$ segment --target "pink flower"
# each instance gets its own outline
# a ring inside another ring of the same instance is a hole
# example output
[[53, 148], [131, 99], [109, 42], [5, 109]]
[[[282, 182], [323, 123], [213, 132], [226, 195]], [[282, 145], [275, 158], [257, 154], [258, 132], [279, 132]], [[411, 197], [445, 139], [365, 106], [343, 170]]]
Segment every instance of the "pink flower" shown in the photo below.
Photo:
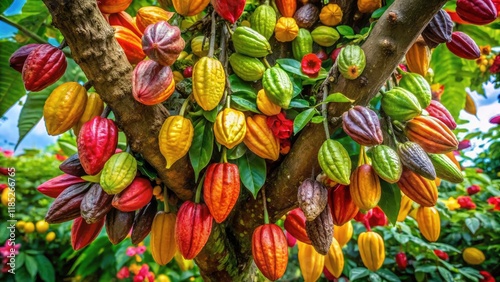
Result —
[[469, 209], [474, 209], [476, 208], [476, 204], [474, 203], [470, 197], [471, 196], [459, 196], [457, 199], [457, 201], [461, 208], [471, 210]]
[[490, 197], [487, 201], [487, 203], [494, 206], [493, 210], [498, 211], [496, 210], [500, 211], [500, 196], [496, 196], [498, 197]]
[[458, 146], [458, 150], [463, 150], [468, 148], [472, 146], [471, 145], [470, 140], [466, 140], [468, 139], [464, 140], [463, 140], [459, 142]]
[[129, 269], [125, 266], [123, 267], [118, 271], [117, 276], [116, 274], [117, 279], [122, 280], [128, 278], [130, 275]]
[[146, 250], [146, 246], [142, 245], [144, 246], [140, 246], [136, 248], [136, 254], [141, 255], [139, 254], [143, 254]]
[[149, 267], [147, 264], [143, 264], [137, 275], [134, 277], [133, 281], [136, 282], [140, 282], [145, 281], [154, 282], [154, 277], [155, 279], [154, 273], [149, 271]]
[[271, 116], [267, 118], [266, 122], [268, 126], [272, 131], [275, 136], [280, 139], [284, 139], [288, 138], [292, 135], [293, 129], [293, 121], [285, 118], [285, 113], [281, 112], [277, 115]]
[[479, 185], [473, 185], [469, 187], [468, 186], [467, 191], [468, 195], [473, 195], [479, 193], [481, 189]]
[[445, 252], [440, 250], [434, 250], [435, 255], [441, 259], [447, 261], [449, 259], [449, 255]]
[[301, 64], [301, 68], [303, 73], [312, 78], [313, 78], [317, 77], [321, 68], [321, 61], [316, 54], [312, 53], [310, 53], [305, 55], [302, 59]]
[[4, 150], [3, 153], [5, 157], [9, 158], [13, 156], [14, 155], [14, 151], [10, 150]]
[[136, 255], [137, 251], [136, 252], [136, 248], [131, 246], [132, 247], [128, 247], [126, 250], [126, 255], [131, 257], [135, 255]]
[[21, 244], [16, 244], [12, 246], [12, 244], [10, 240], [6, 240], [3, 247], [0, 247], [0, 254], [3, 258], [7, 258], [7, 256], [11, 254], [11, 249], [14, 249], [14, 253], [15, 255], [19, 254], [19, 250], [21, 246]]
[[490, 118], [489, 122], [493, 124], [500, 124], [500, 115], [496, 115], [496, 116]]

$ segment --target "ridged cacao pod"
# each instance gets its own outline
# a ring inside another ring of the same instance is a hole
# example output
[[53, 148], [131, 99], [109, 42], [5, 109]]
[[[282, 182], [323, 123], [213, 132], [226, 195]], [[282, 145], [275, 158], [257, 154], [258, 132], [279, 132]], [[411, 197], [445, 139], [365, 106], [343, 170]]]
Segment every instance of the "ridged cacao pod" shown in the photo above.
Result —
[[350, 220], [348, 222], [340, 226], [334, 225], [334, 231], [333, 236], [341, 247], [345, 246], [351, 239], [353, 234], [353, 226]]
[[343, 225], [355, 217], [359, 210], [359, 209], [353, 201], [349, 190], [349, 186], [343, 185], [336, 185], [338, 186], [329, 190], [328, 201], [328, 205], [331, 211], [333, 223], [338, 226]]
[[267, 116], [270, 116], [277, 115], [281, 112], [281, 108], [280, 106], [273, 103], [268, 97], [264, 89], [262, 89], [258, 91], [256, 103], [258, 108], [261, 112]]
[[480, 50], [474, 40], [466, 34], [460, 31], [452, 32], [452, 40], [446, 43], [447, 48], [455, 55], [461, 58], [472, 60], [478, 59], [480, 56]]
[[210, 45], [209, 44], [209, 39], [207, 39], [203, 36], [195, 36], [191, 41], [191, 47], [192, 53], [199, 57], [203, 57], [208, 55]]
[[80, 216], [80, 205], [89, 187], [89, 183], [80, 183], [72, 185], [59, 194], [50, 207], [45, 217], [45, 221], [46, 221], [50, 224], [60, 223], [72, 220]]
[[325, 257], [325, 266], [332, 275], [337, 278], [341, 276], [344, 266], [344, 256], [343, 254], [341, 245], [339, 244], [335, 238], [333, 238], [332, 242], [329, 249], [328, 253]]
[[453, 29], [453, 22], [451, 18], [447, 12], [441, 9], [436, 14], [431, 20], [426, 27], [422, 33], [422, 36], [426, 42], [429, 47], [432, 48], [436, 47], [439, 43], [445, 43], [451, 41], [451, 37]]
[[105, 164], [112, 155], [114, 155], [118, 141], [118, 129], [113, 120], [97, 116], [83, 125], [78, 136], [77, 145], [81, 164], [85, 171], [89, 175], [96, 175], [102, 170]]
[[312, 221], [321, 214], [327, 205], [328, 199], [328, 191], [321, 182], [311, 179], [305, 179], [299, 187], [297, 195], [298, 203], [299, 206], [308, 221]]
[[[191, 201], [185, 201], [178, 210], [175, 228], [175, 238], [178, 249], [185, 259], [192, 259], [196, 257], [203, 248], [207, 242], [211, 233], [213, 218], [207, 206], [202, 203], [195, 203]], [[286, 244], [286, 238], [285, 240], [285, 246]]]
[[273, 103], [278, 105], [284, 109], [288, 109], [290, 103], [292, 98], [293, 92], [293, 84], [286, 72], [277, 66], [275, 66], [265, 70], [262, 80], [263, 87], [267, 96]]
[[324, 142], [320, 148], [318, 155], [318, 159], [320, 166], [327, 176], [332, 180], [336, 182], [347, 186], [350, 182], [351, 160], [348, 153], [341, 143], [331, 139], [329, 139]]
[[143, 60], [147, 56], [142, 49], [141, 38], [132, 31], [127, 28], [120, 26], [112, 26], [115, 30], [114, 36], [118, 43], [121, 47], [125, 54], [130, 64], [136, 64]]
[[380, 0], [357, 0], [357, 4], [358, 10], [362, 13], [371, 13], [373, 12], [382, 6], [382, 1]]
[[299, 242], [298, 243], [298, 258], [300, 270], [305, 282], [313, 282], [318, 280], [323, 272], [325, 256], [320, 254], [315, 250], [313, 246]]
[[426, 79], [424, 77], [417, 73], [404, 72], [400, 72], [402, 77], [399, 82], [399, 86], [412, 93], [417, 99], [422, 109], [428, 107], [430, 103], [432, 98], [432, 94], [430, 86]]
[[353, 80], [359, 77], [363, 72], [366, 65], [366, 60], [365, 55], [363, 50], [360, 46], [354, 45], [348, 45], [341, 49], [336, 61], [338, 65], [339, 70], [343, 77], [347, 79]]
[[167, 100], [173, 93], [175, 89], [175, 83], [172, 71], [170, 67], [161, 65], [153, 60], [146, 60], [140, 62], [135, 66], [132, 79], [132, 93], [134, 98], [139, 102], [146, 105], [153, 105], [161, 103]]
[[298, 36], [299, 28], [294, 18], [286, 17], [279, 17], [277, 24], [276, 22], [274, 33], [275, 31], [275, 37], [277, 41], [282, 42], [289, 42], [293, 40]]
[[399, 156], [402, 163], [405, 167], [422, 176], [433, 181], [436, 177], [436, 172], [432, 163], [426, 152], [425, 152], [421, 146], [414, 142], [407, 141], [403, 143], [398, 143], [397, 147]]
[[401, 222], [405, 220], [410, 211], [412, 207], [413, 202], [409, 197], [402, 193], [401, 196], [400, 208], [398, 213], [397, 220], [399, 222]]
[[224, 94], [226, 82], [226, 78], [223, 66], [221, 62], [214, 58], [203, 57], [193, 66], [192, 81], [192, 93], [197, 103], [206, 111], [210, 111], [218, 105]]
[[296, 11], [297, 7], [297, 1], [295, 0], [276, 0], [275, 2], [278, 9], [278, 10], [282, 16], [287, 17], [293, 17]]
[[76, 82], [67, 82], [60, 85], [53, 90], [45, 102], [43, 110], [43, 114], [47, 131], [49, 135], [59, 135], [70, 129], [78, 122], [84, 112], [87, 101], [87, 94], [85, 88]]
[[419, 144], [426, 152], [431, 153], [437, 153], [437, 154], [449, 152], [458, 149], [458, 140], [452, 131], [443, 123], [439, 120], [432, 117], [424, 116], [418, 116], [407, 122], [404, 131], [409, 140]]
[[65, 189], [75, 184], [82, 183], [86, 181], [80, 178], [80, 177], [68, 174], [62, 174], [62, 175], [52, 178], [38, 186], [37, 189], [39, 192], [49, 197], [54, 198], [58, 197]]
[[123, 152], [112, 155], [105, 164], [102, 170], [100, 179], [100, 183], [103, 189], [106, 193], [111, 195], [119, 193], [132, 183], [136, 175], [137, 169], [137, 162], [135, 158], [130, 154], [126, 152]]
[[176, 116], [169, 116], [164, 122], [159, 134], [159, 143], [160, 151], [166, 160], [166, 168], [170, 169], [173, 164], [187, 154], [191, 145], [194, 133], [194, 128], [190, 120], [178, 115]]
[[429, 106], [425, 109], [429, 114], [431, 116], [439, 120], [444, 123], [447, 127], [453, 130], [457, 127], [457, 125], [453, 117], [450, 113], [439, 101], [433, 100], [432, 99]]
[[41, 91], [61, 78], [67, 67], [67, 62], [64, 53], [59, 49], [49, 44], [40, 44], [30, 52], [25, 59], [22, 71], [22, 76], [25, 87], [27, 91], [32, 91], [34, 92]]
[[334, 26], [338, 25], [341, 21], [343, 16], [343, 13], [339, 5], [331, 3], [330, 3], [322, 7], [319, 17], [321, 23], [327, 26]]
[[[143, 241], [151, 231], [153, 222], [157, 211], [157, 201], [153, 198], [150, 203], [145, 206], [138, 211], [135, 215], [134, 221], [131, 234], [131, 238], [132, 244], [136, 245]], [[174, 229], [175, 225], [171, 228]]]
[[98, 236], [104, 225], [104, 218], [97, 222], [92, 224], [88, 224], [80, 217], [74, 220], [71, 230], [71, 243], [73, 250], [77, 251], [85, 247], [91, 243]]
[[119, 210], [123, 212], [128, 212], [135, 211], [140, 209], [149, 203], [153, 196], [153, 188], [149, 180], [145, 178], [140, 177], [136, 177], [129, 186], [119, 193], [113, 196], [112, 206]]
[[143, 34], [143, 31], [139, 30], [139, 29], [136, 24], [136, 22], [127, 12], [123, 11], [122, 11], [118, 13], [109, 14], [107, 18], [108, 22], [111, 26], [121, 26], [130, 30], [140, 38]]
[[351, 175], [351, 183], [349, 187], [350, 192], [353, 202], [357, 205], [360, 210], [367, 211], [377, 206], [381, 196], [382, 192], [380, 182], [378, 176], [372, 166], [368, 164], [363, 164], [354, 170]]
[[478, 265], [482, 264], [485, 260], [486, 259], [484, 253], [480, 250], [474, 247], [468, 247], [463, 250], [462, 255], [463, 258], [466, 263], [470, 265]]
[[272, 131], [267, 124], [267, 117], [263, 115], [256, 115], [252, 116], [248, 116], [246, 120], [246, 132], [245, 136], [243, 140], [244, 144], [255, 154], [262, 158], [267, 159], [274, 161], [278, 159], [279, 155], [280, 149], [279, 139], [274, 135]]
[[319, 10], [314, 4], [308, 3], [298, 9], [293, 16], [297, 24], [300, 28], [305, 28], [307, 29], [311, 27], [318, 21], [319, 17]]
[[312, 38], [314, 42], [321, 46], [326, 47], [330, 47], [334, 45], [338, 40], [340, 37], [340, 35], [337, 30], [331, 27], [323, 26], [317, 26], [311, 33]]
[[457, 0], [456, 5], [456, 12], [460, 18], [470, 23], [477, 25], [484, 25], [493, 22], [497, 17], [497, 10], [495, 4], [490, 0]]
[[94, 92], [88, 94], [87, 100], [86, 104], [85, 109], [78, 122], [73, 126], [73, 130], [76, 136], [77, 135], [78, 136], [80, 131], [83, 124], [87, 122], [93, 118], [102, 114], [104, 108], [104, 104], [99, 95], [99, 94], [98, 94]]
[[302, 242], [308, 244], [312, 244], [311, 240], [308, 236], [305, 227], [306, 222], [306, 218], [303, 212], [300, 208], [295, 208], [288, 213], [284, 222], [284, 227], [286, 231], [298, 240]]
[[353, 140], [361, 145], [368, 146], [373, 146], [378, 145], [383, 143], [383, 137], [380, 125], [380, 122], [377, 115], [374, 111], [362, 106], [357, 105], [342, 114], [342, 125], [344, 130]]
[[400, 179], [397, 183], [401, 191], [412, 200], [422, 206], [429, 207], [434, 206], [437, 202], [438, 193], [436, 185], [434, 181], [427, 179], [407, 169], [404, 169]]
[[211, 0], [211, 3], [217, 13], [224, 19], [228, 21], [233, 24], [238, 20], [243, 12], [244, 8], [245, 8], [246, 0]]
[[126, 10], [132, 2], [132, 0], [98, 0], [97, 3], [99, 9], [102, 13], [109, 14], [117, 13]]
[[377, 145], [368, 151], [372, 160], [372, 165], [375, 171], [379, 177], [386, 181], [390, 183], [396, 183], [400, 178], [402, 171], [402, 164], [396, 151], [390, 147], [385, 145]]
[[313, 39], [310, 32], [306, 29], [302, 28], [300, 28], [297, 36], [292, 42], [292, 48], [293, 56], [296, 60], [301, 61], [304, 55], [311, 53], [312, 53], [313, 49]]
[[434, 167], [436, 172], [436, 176], [444, 180], [454, 183], [460, 183], [464, 181], [464, 177], [459, 167], [457, 167], [455, 163], [447, 156], [443, 154], [429, 154], [430, 159]]
[[[261, 79], [263, 75], [266, 68], [262, 62], [256, 58], [251, 57], [239, 54], [240, 53], [233, 53], [229, 58], [229, 62], [234, 73], [240, 78], [245, 81], [255, 81]], [[213, 75], [212, 72], [208, 74]], [[225, 75], [224, 80], [225, 82]]]
[[153, 6], [148, 6], [142, 7], [137, 11], [135, 22], [138, 28], [143, 34], [147, 26], [154, 24], [160, 21], [168, 21], [175, 13], [167, 11], [159, 7]]
[[173, 258], [177, 250], [175, 239], [176, 215], [172, 213], [167, 213], [163, 211], [159, 211], [156, 215], [152, 224], [151, 233], [150, 246], [152, 255], [155, 262], [161, 265], [165, 265], [170, 262]]
[[81, 217], [85, 220], [87, 224], [92, 224], [97, 222], [105, 217], [106, 215], [113, 207], [111, 204], [114, 196], [106, 194], [98, 182], [91, 185], [89, 190], [87, 191], [80, 204], [80, 213]]
[[142, 45], [144, 53], [151, 59], [162, 65], [169, 66], [175, 62], [185, 46], [184, 40], [181, 36], [180, 29], [176, 26], [171, 26], [167, 21], [160, 21], [147, 27], [142, 38]]
[[59, 169], [65, 173], [73, 176], [77, 176], [79, 177], [87, 174], [83, 168], [80, 161], [78, 153], [72, 155], [65, 160], [59, 165]]
[[21, 47], [14, 52], [9, 59], [9, 63], [10, 67], [19, 72], [22, 73], [23, 68], [26, 60], [29, 54], [35, 49], [41, 45], [39, 44], [28, 44]]
[[264, 276], [270, 280], [274, 281], [282, 277], [286, 270], [288, 262], [288, 249], [286, 237], [279, 226], [271, 223], [258, 226], [254, 231], [252, 237], [252, 254], [255, 263]]
[[466, 92], [465, 100], [465, 104], [464, 111], [472, 115], [477, 116], [477, 108], [474, 100], [469, 92]]
[[395, 120], [402, 121], [406, 121], [411, 119], [421, 114], [422, 109], [418, 100], [414, 94], [403, 88], [399, 87], [394, 87], [394, 88], [384, 93], [381, 100], [381, 106], [385, 113], [390, 117]]
[[172, 3], [176, 12], [181, 15], [184, 16], [192, 16], [196, 15], [204, 10], [210, 2], [210, 0], [172, 0]]
[[408, 67], [411, 72], [417, 73], [425, 77], [427, 74], [429, 68], [431, 53], [429, 48], [422, 37], [419, 37], [407, 52], [405, 56], [406, 62]]
[[249, 27], [240, 26], [237, 27], [232, 36], [233, 45], [235, 49], [238, 53], [252, 57], [264, 57], [272, 53], [271, 47], [267, 39], [262, 35], [256, 31]]
[[125, 239], [129, 233], [133, 225], [135, 214], [134, 212], [123, 212], [114, 208], [107, 213], [105, 221], [105, 226], [108, 237], [111, 243], [115, 245], [119, 243]]
[[377, 271], [382, 265], [385, 259], [385, 251], [384, 240], [379, 234], [372, 231], [362, 232], [358, 237], [358, 243], [359, 251], [363, 263], [369, 270], [373, 271]]
[[440, 233], [440, 217], [438, 211], [434, 206], [430, 207], [420, 206], [417, 210], [417, 214], [416, 218], [420, 232], [428, 241], [433, 242], [437, 241], [439, 237]]
[[323, 210], [314, 220], [310, 221], [306, 221], [306, 232], [311, 241], [312, 245], [319, 254], [325, 255], [327, 254], [333, 239], [333, 221], [330, 209], [327, 205]]
[[276, 24], [277, 20], [276, 13], [273, 8], [269, 5], [262, 4], [256, 8], [252, 15], [250, 19], [251, 24], [251, 28], [253, 29], [262, 35], [268, 40], [272, 37]]
[[229, 163], [214, 163], [208, 166], [203, 186], [203, 198], [211, 214], [217, 223], [221, 223], [226, 220], [236, 203], [240, 193], [240, 177], [237, 165]]
[[240, 111], [230, 108], [226, 108], [217, 114], [216, 121], [214, 124], [214, 134], [216, 139], [218, 143], [225, 146], [230, 149], [241, 143], [245, 137], [247, 127], [244, 113]]

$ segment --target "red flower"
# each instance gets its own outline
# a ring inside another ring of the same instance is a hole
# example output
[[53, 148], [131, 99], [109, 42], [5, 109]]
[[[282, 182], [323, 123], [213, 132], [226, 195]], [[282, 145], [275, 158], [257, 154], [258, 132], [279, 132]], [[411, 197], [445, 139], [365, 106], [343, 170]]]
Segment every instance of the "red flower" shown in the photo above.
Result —
[[55, 157], [58, 161], [63, 161], [67, 159], [69, 157], [59, 154], [58, 155], [56, 152]]
[[500, 115], [496, 115], [496, 116], [490, 118], [489, 122], [493, 124], [500, 124]]
[[147, 264], [143, 264], [138, 274], [134, 277], [133, 281], [136, 282], [141, 282], [146, 281], [153, 282], [155, 277], [153, 273], [154, 272], [149, 271], [149, 267]]
[[333, 50], [330, 56], [330, 58], [331, 58], [333, 62], [335, 62], [342, 48], [337, 48]]
[[286, 139], [280, 139], [280, 153], [284, 155], [289, 153], [291, 147], [291, 143], [289, 139], [288, 138]]
[[267, 117], [266, 123], [276, 137], [280, 139], [284, 139], [288, 138], [292, 135], [293, 129], [293, 121], [286, 118], [284, 113], [281, 111], [278, 115]]
[[449, 257], [447, 253], [443, 251], [439, 250], [434, 250], [435, 255], [441, 259], [447, 261], [448, 261]]
[[476, 204], [474, 203], [470, 197], [471, 196], [459, 196], [457, 199], [457, 201], [461, 208], [471, 210], [469, 209], [474, 209], [476, 208]]
[[117, 276], [116, 274], [117, 279], [122, 280], [128, 278], [130, 275], [129, 269], [125, 266], [123, 267], [118, 271]]
[[1, 167], [0, 168], [0, 175], [3, 175], [8, 176], [8, 172], [7, 168]]
[[371, 216], [368, 220], [371, 227], [380, 226], [385, 226], [389, 223], [388, 222], [387, 218], [384, 212], [378, 206], [374, 208], [373, 207]]
[[478, 273], [484, 277], [478, 281], [483, 282], [495, 282], [495, 278], [487, 271], [483, 270]]
[[312, 53], [308, 53], [310, 54], [307, 54], [302, 58], [301, 65], [302, 72], [312, 78], [313, 78], [317, 77], [321, 68], [321, 61], [316, 54]]
[[468, 186], [467, 191], [468, 195], [473, 195], [479, 193], [481, 189], [479, 185], [473, 185], [469, 187]]
[[464, 140], [463, 140], [459, 142], [458, 146], [458, 150], [463, 150], [468, 148], [472, 146], [471, 145], [470, 140], [466, 140], [468, 139]]
[[372, 210], [369, 210], [365, 213], [360, 212], [362, 211], [358, 211], [358, 212], [354, 218], [357, 221], [363, 223], [364, 221], [368, 221], [368, 220], [372, 215]]
[[397, 264], [400, 269], [406, 269], [407, 265], [407, 258], [405, 253], [404, 252], [400, 252], [396, 255], [395, 259]]
[[3, 153], [5, 157], [9, 158], [13, 156], [14, 155], [14, 151], [10, 150], [3, 150]]
[[479, 168], [476, 168], [476, 172], [479, 173], [483, 173], [483, 169]]
[[490, 197], [487, 201], [487, 203], [494, 206], [493, 210], [497, 210], [500, 211], [500, 196], [496, 196], [498, 197]]
[[497, 55], [494, 60], [494, 61], [489, 70], [491, 72], [489, 73], [495, 74], [500, 72], [500, 56]]

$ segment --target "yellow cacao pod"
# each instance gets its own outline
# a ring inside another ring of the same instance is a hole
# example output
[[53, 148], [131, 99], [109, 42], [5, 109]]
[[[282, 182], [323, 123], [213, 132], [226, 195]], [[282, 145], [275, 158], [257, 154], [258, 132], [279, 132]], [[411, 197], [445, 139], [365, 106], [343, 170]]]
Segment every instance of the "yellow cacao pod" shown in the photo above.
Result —
[[216, 107], [222, 98], [224, 93], [226, 80], [224, 68], [220, 61], [214, 58], [203, 57], [193, 66], [192, 79], [192, 87], [193, 95], [197, 103], [206, 111], [210, 111]]
[[279, 114], [281, 112], [281, 108], [280, 106], [275, 104], [271, 101], [270, 100], [266, 94], [264, 89], [262, 89], [258, 91], [257, 98], [257, 107], [261, 112], [267, 116], [271, 116]]
[[334, 231], [333, 235], [334, 237], [341, 247], [345, 246], [351, 239], [353, 234], [353, 227], [351, 221], [348, 221], [348, 222], [340, 226], [334, 226]]
[[173, 71], [173, 76], [175, 84], [176, 84], [184, 79], [183, 74], [181, 72], [177, 71]]
[[85, 110], [87, 99], [87, 93], [84, 87], [75, 82], [66, 82], [55, 88], [46, 100], [43, 110], [43, 114], [47, 131], [49, 135], [59, 135], [72, 128], [79, 121]]
[[191, 41], [191, 47], [192, 53], [199, 57], [203, 57], [208, 55], [209, 47], [209, 38], [205, 39], [205, 43], [203, 43], [204, 39], [204, 36], [196, 36], [198, 37], [194, 37]]
[[100, 97], [97, 93], [93, 92], [88, 94], [87, 100], [84, 112], [83, 113], [78, 122], [73, 126], [73, 130], [76, 136], [78, 136], [80, 130], [83, 124], [91, 119], [96, 116], [101, 115], [102, 112], [104, 108], [104, 104]]
[[351, 183], [349, 188], [352, 200], [360, 209], [366, 211], [376, 207], [380, 199], [382, 190], [378, 176], [372, 166], [368, 164], [363, 164], [355, 169], [352, 173], [350, 179]]
[[178, 115], [176, 116], [171, 116], [166, 119], [163, 124], [159, 134], [159, 144], [160, 150], [166, 161], [166, 168], [168, 169], [178, 160], [187, 154], [192, 142], [194, 131], [193, 125], [190, 120]]
[[194, 264], [193, 260], [191, 260], [185, 259], [179, 251], [178, 250], [175, 254], [174, 259], [181, 270], [182, 271], [186, 271], [194, 268]]
[[341, 21], [343, 16], [343, 13], [339, 5], [331, 3], [322, 8], [319, 16], [321, 23], [327, 26], [334, 26], [338, 25]]
[[288, 42], [292, 41], [297, 37], [299, 30], [299, 28], [294, 18], [290, 17], [280, 17], [275, 27], [275, 37], [278, 41], [283, 42]]
[[466, 99], [465, 106], [464, 110], [468, 113], [475, 116], [477, 115], [477, 108], [475, 102], [471, 96], [472, 95], [468, 92], [466, 92]]
[[411, 199], [402, 193], [401, 192], [401, 197], [400, 208], [398, 214], [397, 221], [400, 222], [404, 221], [405, 219], [408, 215], [411, 209], [413, 202]]
[[468, 247], [463, 250], [462, 256], [465, 262], [471, 265], [477, 265], [481, 264], [485, 261], [485, 257], [484, 253], [480, 250], [474, 247]]
[[210, 0], [172, 0], [172, 3], [176, 12], [181, 15], [184, 16], [193, 16], [199, 13], [205, 9], [210, 2]]
[[385, 259], [385, 253], [384, 240], [379, 234], [372, 231], [363, 232], [359, 235], [358, 240], [358, 244], [359, 250], [363, 263], [369, 270], [376, 271], [381, 267]]
[[421, 36], [416, 40], [416, 41], [410, 48], [407, 52], [405, 57], [406, 61], [408, 67], [411, 72], [417, 73], [425, 77], [429, 68], [431, 54], [430, 50]]
[[246, 132], [247, 128], [244, 113], [240, 111], [233, 109], [229, 108], [225, 108], [223, 111], [219, 112], [216, 118], [214, 125], [214, 134], [218, 143], [225, 146], [230, 149], [241, 143], [245, 137]]
[[381, 0], [358, 0], [357, 2], [358, 10], [362, 13], [371, 13], [377, 9], [381, 7], [382, 3], [381, 4]]
[[253, 117], [249, 116], [246, 121], [247, 130], [243, 141], [248, 148], [254, 153], [260, 157], [265, 159], [269, 159], [274, 161], [278, 159], [280, 147], [279, 140], [273, 133], [266, 123], [267, 117], [263, 115], [254, 115]]
[[176, 215], [172, 213], [168, 213], [163, 211], [161, 211], [156, 214], [152, 224], [151, 231], [150, 246], [152, 255], [155, 262], [161, 265], [165, 265], [172, 260], [177, 250], [175, 239], [175, 229]]
[[305, 282], [314, 282], [318, 280], [321, 275], [323, 271], [325, 261], [325, 257], [317, 252], [312, 245], [307, 244], [297, 240], [298, 250], [298, 259], [301, 272]]
[[137, 12], [135, 21], [138, 29], [143, 33], [146, 27], [152, 24], [154, 24], [160, 21], [168, 21], [175, 13], [167, 11], [159, 7], [155, 6], [147, 6], [145, 7], [141, 7]]
[[420, 206], [417, 210], [416, 219], [421, 233], [428, 241], [433, 242], [437, 241], [439, 237], [440, 233], [440, 217], [438, 212], [435, 207], [426, 207]]
[[332, 243], [328, 252], [326, 256], [325, 257], [325, 266], [332, 275], [337, 278], [341, 276], [344, 266], [344, 258], [341, 246], [339, 244], [335, 238], [333, 238]]

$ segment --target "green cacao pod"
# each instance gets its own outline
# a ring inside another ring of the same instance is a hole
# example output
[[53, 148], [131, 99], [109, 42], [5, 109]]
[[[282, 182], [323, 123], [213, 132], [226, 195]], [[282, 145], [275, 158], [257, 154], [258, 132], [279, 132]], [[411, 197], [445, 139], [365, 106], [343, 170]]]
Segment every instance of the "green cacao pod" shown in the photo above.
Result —
[[132, 183], [135, 177], [137, 169], [137, 162], [135, 158], [130, 154], [126, 152], [122, 152], [111, 156], [104, 166], [104, 167], [101, 173], [100, 182], [102, 188], [106, 193], [110, 194], [115, 194], [119, 193]]
[[322, 145], [319, 151], [318, 155], [318, 159], [320, 166], [327, 176], [332, 180], [338, 183], [345, 185], [349, 185], [350, 181], [351, 161], [348, 153], [341, 143], [331, 139], [327, 139]]
[[421, 75], [417, 73], [406, 72], [400, 71], [399, 73], [403, 76], [399, 82], [399, 86], [405, 89], [414, 94], [418, 101], [422, 109], [427, 108], [430, 104], [432, 98], [432, 94], [430, 86], [426, 79]]
[[293, 86], [292, 82], [286, 72], [277, 66], [275, 66], [265, 70], [262, 80], [263, 87], [268, 98], [274, 103], [280, 106], [285, 109], [288, 109], [293, 93]]
[[436, 172], [436, 176], [444, 180], [454, 183], [460, 183], [464, 181], [464, 177], [460, 169], [456, 165], [450, 158], [443, 154], [429, 154], [429, 157], [434, 167]]
[[296, 60], [301, 61], [304, 55], [311, 53], [312, 53], [313, 49], [313, 39], [310, 32], [306, 29], [302, 28], [300, 28], [297, 36], [292, 42], [292, 47], [293, 55]]
[[241, 26], [234, 31], [232, 37], [233, 45], [236, 51], [241, 54], [253, 57], [264, 57], [272, 53], [271, 47], [267, 39], [262, 35], [256, 31], [249, 27]]
[[230, 63], [233, 71], [238, 77], [245, 81], [255, 81], [261, 79], [266, 69], [263, 63], [259, 59], [252, 57], [247, 56], [237, 53], [233, 53], [229, 58]]
[[381, 100], [381, 106], [384, 111], [387, 115], [393, 119], [400, 121], [406, 121], [411, 119], [421, 114], [422, 109], [418, 100], [415, 95], [403, 88], [399, 87], [394, 87], [394, 88], [384, 93]]
[[338, 67], [341, 74], [347, 79], [353, 80], [359, 77], [363, 71], [366, 65], [366, 60], [364, 52], [359, 46], [355, 45], [349, 45], [342, 48], [337, 58]]
[[[340, 35], [337, 30], [331, 27], [325, 26], [317, 26], [311, 33], [312, 38], [314, 42], [321, 46], [326, 47], [330, 47], [334, 45], [338, 40], [340, 37]], [[363, 59], [364, 57], [364, 53], [362, 53], [363, 55]]]
[[396, 151], [388, 146], [384, 145], [379, 145], [374, 147], [369, 151], [372, 161], [372, 165], [376, 173], [384, 180], [390, 183], [396, 183], [400, 179], [402, 171], [402, 164]]
[[275, 27], [277, 19], [276, 13], [272, 7], [264, 4], [257, 7], [250, 18], [251, 28], [258, 32], [268, 40], [272, 37]]

